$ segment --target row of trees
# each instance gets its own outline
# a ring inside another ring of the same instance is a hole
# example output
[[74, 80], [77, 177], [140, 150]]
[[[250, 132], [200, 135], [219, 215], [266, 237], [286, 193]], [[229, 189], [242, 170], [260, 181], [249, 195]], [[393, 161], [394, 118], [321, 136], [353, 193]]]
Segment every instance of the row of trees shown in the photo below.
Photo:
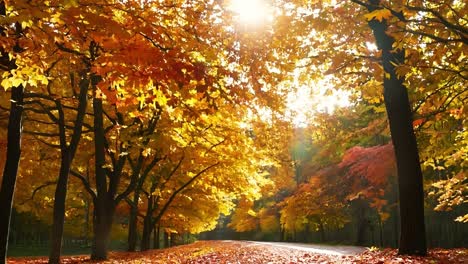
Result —
[[[19, 168], [19, 186], [31, 191], [17, 197], [24, 210], [33, 210], [31, 204], [42, 203], [42, 209], [53, 203], [51, 263], [58, 263], [65, 218], [73, 215], [80, 204], [92, 204], [93, 236], [92, 259], [104, 259], [115, 214], [123, 203], [128, 204], [129, 248], [134, 250], [139, 219], [143, 219], [142, 249], [148, 248], [151, 231], [166, 227], [189, 232], [199, 232], [213, 227], [220, 213], [228, 213], [236, 200], [246, 209], [260, 193], [273, 193], [291, 184], [287, 151], [289, 126], [284, 118], [279, 118], [288, 89], [326, 78], [333, 88], [349, 90], [352, 102], [366, 102], [373, 111], [364, 131], [373, 131], [386, 125], [376, 117], [387, 111], [396, 159], [401, 223], [400, 253], [422, 254], [426, 252], [423, 212], [423, 183], [414, 128], [424, 134], [418, 138], [426, 147], [420, 152], [424, 165], [446, 173], [445, 184], [440, 183], [441, 206], [465, 203], [462, 190], [466, 184], [466, 132], [464, 126], [466, 114], [466, 61], [464, 57], [466, 41], [465, 4], [461, 2], [419, 1], [273, 1], [274, 19], [271, 25], [260, 26], [249, 32], [239, 29], [233, 21], [233, 14], [217, 1], [30, 1], [0, 2], [2, 85], [10, 97], [2, 96], [2, 108], [9, 111], [4, 117], [9, 119], [5, 138], [6, 160], [0, 193], [1, 203], [11, 205]], [[336, 160], [317, 166], [310, 184], [299, 188], [298, 201], [305, 202], [319, 198], [326, 203], [341, 204], [315, 187], [327, 184], [331, 170], [347, 170], [350, 176], [360, 175], [377, 186], [371, 192], [366, 184], [363, 191], [375, 198], [376, 208], [382, 203], [379, 190], [386, 181], [376, 180], [375, 173], [363, 174], [362, 167], [354, 164], [365, 150], [359, 148], [348, 150], [341, 163], [324, 171], [324, 164], [339, 163], [346, 148], [331, 151], [324, 148]], [[5, 258], [11, 206], [1, 206], [0, 221], [2, 259]], [[324, 142], [332, 143], [326, 133], [337, 131], [332, 120], [326, 120], [315, 131]], [[392, 153], [392, 147], [370, 148], [371, 153]], [[271, 209], [261, 212], [271, 224], [275, 216]], [[247, 210], [240, 220], [257, 213]], [[21, 138], [24, 133], [23, 150], [21, 155]], [[337, 208], [330, 208], [330, 213], [341, 211]], [[370, 171], [382, 172], [382, 166]], [[348, 191], [343, 197], [354, 198]]]
[[[278, 89], [269, 89], [287, 76], [273, 73], [273, 68], [289, 70], [280, 63], [282, 56], [290, 56], [268, 42], [277, 32], [264, 33], [261, 40], [267, 49], [259, 49], [251, 36], [238, 35], [232, 27], [231, 15], [217, 3], [202, 1], [195, 2], [83, 1], [2, 1], [2, 85], [11, 97], [2, 96], [2, 108], [10, 111], [7, 132], [6, 160], [1, 189], [1, 260], [5, 261], [8, 238], [8, 229], [15, 183], [20, 184], [16, 199], [18, 210], [34, 212], [52, 225], [49, 263], [59, 263], [65, 219], [73, 221], [84, 211], [78, 209], [86, 206], [92, 210], [93, 237], [91, 259], [106, 259], [111, 231], [118, 211], [127, 213], [129, 250], [135, 250], [138, 230], [142, 222], [141, 250], [149, 249], [151, 232], [159, 232], [160, 226], [178, 232], [197, 233], [214, 227], [219, 214], [228, 214], [240, 193], [252, 199], [258, 197], [258, 188], [269, 183], [264, 168], [278, 164], [278, 160], [271, 150], [275, 144], [254, 139], [256, 134], [268, 134], [275, 122], [273, 118], [281, 108], [283, 93]], [[266, 107], [272, 109], [270, 125], [262, 124], [257, 112]]]

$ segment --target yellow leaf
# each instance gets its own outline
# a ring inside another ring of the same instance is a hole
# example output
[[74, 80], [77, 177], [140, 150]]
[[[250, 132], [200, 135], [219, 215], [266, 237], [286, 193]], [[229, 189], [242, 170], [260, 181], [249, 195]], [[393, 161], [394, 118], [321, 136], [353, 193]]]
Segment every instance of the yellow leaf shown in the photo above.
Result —
[[379, 10], [375, 10], [368, 14], [364, 15], [367, 21], [371, 21], [371, 20], [375, 19], [381, 22], [382, 20], [390, 18], [392, 15], [390, 10], [386, 9], [377, 9]]
[[20, 79], [16, 78], [18, 79], [13, 79], [12, 81], [12, 85], [13, 87], [17, 87], [23, 83], [23, 81], [24, 80]]
[[12, 87], [12, 84], [10, 79], [8, 77], [7, 79], [3, 79], [1, 83], [1, 85], [5, 90], [5, 91]]
[[256, 215], [256, 212], [251, 209], [249, 209], [247, 213], [248, 213], [248, 215], [255, 217], [256, 217], [257, 213]]

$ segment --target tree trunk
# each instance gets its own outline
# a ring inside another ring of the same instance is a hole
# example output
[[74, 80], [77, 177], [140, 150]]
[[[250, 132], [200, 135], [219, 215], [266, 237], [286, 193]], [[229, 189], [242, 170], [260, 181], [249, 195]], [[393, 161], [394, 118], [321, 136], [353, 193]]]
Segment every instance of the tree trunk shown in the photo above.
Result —
[[85, 199], [85, 223], [83, 231], [83, 236], [85, 240], [85, 245], [88, 245], [89, 240], [89, 236], [90, 218], [90, 201], [87, 199]]
[[380, 215], [378, 218], [379, 234], [379, 246], [381, 247], [385, 246], [383, 244], [383, 226], [382, 221]]
[[113, 199], [108, 193], [105, 165], [105, 138], [103, 122], [103, 108], [101, 99], [94, 97], [93, 100], [94, 126], [95, 159], [95, 178], [97, 195], [93, 202], [94, 202], [93, 235], [94, 235], [92, 249], [91, 260], [103, 260], [107, 259], [108, 244], [115, 206]]
[[94, 235], [92, 248], [91, 259], [94, 260], [107, 260], [108, 247], [110, 239], [110, 236], [114, 213], [115, 211], [115, 207], [113, 203], [110, 199], [106, 199], [106, 197], [98, 197], [95, 206], [93, 223]]
[[153, 248], [155, 249], [159, 249], [160, 247], [160, 225], [159, 223], [156, 225], [154, 225], [153, 242]]
[[136, 200], [136, 204], [131, 205], [129, 217], [128, 234], [128, 251], [132, 252], [136, 251], [137, 239], [137, 233], [138, 231], [137, 226], [138, 202], [138, 198], [135, 199], [136, 195], [138, 194], [134, 194], [134, 200], [135, 202]]
[[[400, 65], [404, 62], [405, 54], [404, 50], [394, 51], [392, 47], [396, 40], [386, 33], [388, 26], [385, 19], [380, 22], [374, 19], [368, 23], [374, 34], [378, 48], [382, 51], [382, 64], [385, 72], [384, 81], [384, 97], [395, 153], [398, 175], [399, 198], [400, 206], [400, 231], [399, 254], [403, 254], [426, 255], [427, 253], [424, 218], [424, 197], [422, 175], [416, 139], [413, 129], [412, 122], [412, 113], [407, 91], [402, 77], [398, 77], [396, 73], [396, 65]], [[369, 0], [368, 10], [372, 12], [380, 8], [380, 0]]]
[[60, 259], [61, 253], [63, 232], [65, 216], [65, 203], [67, 190], [68, 180], [68, 175], [70, 170], [71, 162], [71, 158], [68, 150], [62, 153], [60, 170], [55, 192], [54, 206], [53, 213], [53, 222], [52, 229], [50, 250], [49, 259], [49, 264], [56, 264], [60, 263]]
[[164, 232], [164, 248], [168, 248], [170, 247], [169, 234], [168, 232]]
[[24, 93], [24, 89], [22, 85], [11, 89], [11, 105], [8, 125], [7, 146], [6, 161], [3, 173], [2, 184], [0, 188], [0, 262], [6, 262], [6, 255], [7, 251], [10, 221], [12, 210], [15, 187], [21, 152], [22, 119]]
[[77, 115], [75, 120], [73, 134], [68, 146], [65, 129], [65, 119], [62, 107], [59, 101], [56, 102], [59, 114], [59, 128], [61, 151], [61, 166], [55, 192], [54, 201], [53, 220], [50, 251], [49, 258], [49, 263], [52, 264], [59, 263], [60, 259], [62, 243], [65, 215], [65, 205], [67, 192], [68, 180], [72, 162], [76, 153], [82, 133], [82, 129], [88, 101], [87, 97], [89, 82], [85, 76], [80, 82], [80, 91]]
[[397, 246], [398, 248], [399, 238], [399, 218], [399, 208], [395, 207], [394, 222], [393, 221], [394, 227], [394, 235], [393, 233], [394, 238], [393, 241], [395, 249]]
[[151, 233], [153, 225], [153, 219], [152, 215], [153, 209], [153, 201], [152, 196], [148, 196], [148, 203], [146, 215], [145, 214], [143, 225], [143, 230], [141, 244], [141, 251], [145, 251], [150, 249], [150, 245]]
[[362, 246], [365, 244], [365, 232], [368, 224], [366, 216], [366, 203], [361, 197], [355, 201], [355, 205], [356, 209], [355, 213], [355, 217], [357, 220], [357, 226], [356, 230], [357, 234], [356, 240], [356, 244]]
[[325, 236], [325, 232], [323, 223], [319, 217], [318, 222], [319, 220], [319, 225], [320, 239], [322, 243], [324, 243], [326, 238]]

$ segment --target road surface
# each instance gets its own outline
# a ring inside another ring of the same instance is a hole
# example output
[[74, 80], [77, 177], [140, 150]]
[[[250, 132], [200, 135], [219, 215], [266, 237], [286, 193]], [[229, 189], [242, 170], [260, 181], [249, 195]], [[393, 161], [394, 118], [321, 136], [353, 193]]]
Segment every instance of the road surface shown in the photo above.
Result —
[[301, 243], [296, 243], [274, 242], [267, 242], [249, 241], [247, 242], [262, 245], [266, 245], [285, 248], [301, 250], [310, 252], [314, 253], [331, 255], [342, 256], [347, 256], [356, 255], [366, 251], [365, 247], [352, 246], [332, 245], [307, 244]]

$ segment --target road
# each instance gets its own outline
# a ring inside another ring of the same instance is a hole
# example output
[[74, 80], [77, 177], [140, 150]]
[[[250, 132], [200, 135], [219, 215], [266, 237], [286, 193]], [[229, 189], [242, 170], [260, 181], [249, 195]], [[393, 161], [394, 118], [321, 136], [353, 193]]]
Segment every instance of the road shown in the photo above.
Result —
[[248, 241], [250, 243], [261, 245], [266, 245], [285, 248], [301, 250], [310, 252], [314, 253], [331, 255], [340, 256], [347, 256], [356, 255], [366, 251], [365, 247], [352, 246], [332, 245], [311, 244], [297, 243], [273, 242]]

